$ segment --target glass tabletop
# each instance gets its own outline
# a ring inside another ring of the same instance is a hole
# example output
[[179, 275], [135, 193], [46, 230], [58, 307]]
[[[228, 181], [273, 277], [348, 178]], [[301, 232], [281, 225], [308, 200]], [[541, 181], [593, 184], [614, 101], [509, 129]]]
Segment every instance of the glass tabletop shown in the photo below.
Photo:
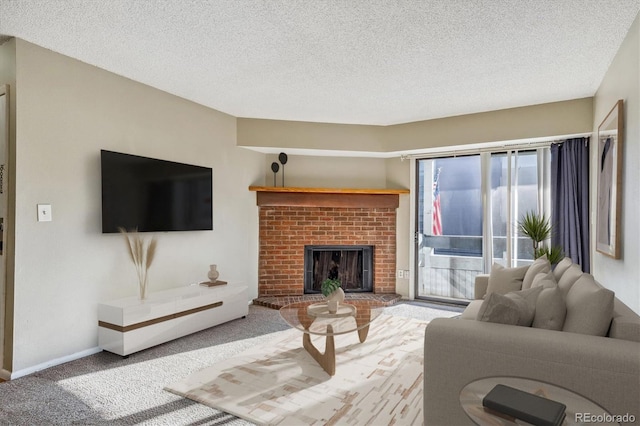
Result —
[[[475, 424], [484, 425], [488, 424], [499, 426], [529, 424], [509, 416], [489, 410], [482, 405], [482, 399], [496, 384], [502, 384], [559, 402], [566, 405], [566, 416], [561, 425], [566, 426], [583, 424], [580, 416], [586, 413], [600, 413], [609, 414], [603, 407], [585, 397], [574, 392], [556, 385], [531, 379], [516, 377], [489, 377], [470, 382], [461, 390], [460, 397], [461, 406], [467, 415]], [[619, 423], [609, 423], [605, 421], [597, 425], [616, 425]]]
[[365, 299], [356, 299], [350, 298], [340, 305], [336, 314], [329, 313], [326, 303], [314, 301], [297, 302], [285, 306], [280, 309], [281, 316], [291, 326], [303, 332], [318, 335], [337, 335], [352, 332], [366, 327], [381, 314], [385, 305], [380, 301]]

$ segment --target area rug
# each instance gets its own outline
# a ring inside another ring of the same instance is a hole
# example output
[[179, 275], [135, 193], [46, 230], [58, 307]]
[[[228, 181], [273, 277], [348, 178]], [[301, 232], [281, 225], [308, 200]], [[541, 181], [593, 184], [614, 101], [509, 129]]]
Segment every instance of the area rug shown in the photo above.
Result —
[[[336, 356], [336, 375], [329, 376], [302, 347], [302, 333], [294, 329], [274, 333], [269, 345], [254, 347], [234, 357], [195, 373], [180, 382], [167, 386], [165, 390], [258, 424], [279, 425], [332, 425], [337, 424], [360, 425], [422, 425], [423, 355], [424, 330], [427, 322], [398, 316], [382, 315], [371, 324], [367, 340], [360, 344], [356, 332], [335, 336]], [[314, 345], [323, 352], [325, 337], [318, 336], [313, 339]]]

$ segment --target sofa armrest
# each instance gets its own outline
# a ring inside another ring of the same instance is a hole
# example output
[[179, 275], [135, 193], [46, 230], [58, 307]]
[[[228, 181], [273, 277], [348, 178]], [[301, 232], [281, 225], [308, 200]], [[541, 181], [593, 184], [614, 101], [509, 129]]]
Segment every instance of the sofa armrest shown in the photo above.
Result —
[[460, 391], [466, 384], [484, 377], [503, 376], [518, 376], [551, 383], [569, 389], [594, 401], [613, 414], [631, 414], [640, 419], [640, 382], [640, 343], [609, 338], [476, 321], [439, 318], [430, 322], [425, 331], [424, 365], [424, 425], [459, 424], [471, 424], [458, 402]]
[[485, 296], [488, 286], [489, 274], [480, 274], [476, 275], [474, 285], [474, 299], [481, 299]]

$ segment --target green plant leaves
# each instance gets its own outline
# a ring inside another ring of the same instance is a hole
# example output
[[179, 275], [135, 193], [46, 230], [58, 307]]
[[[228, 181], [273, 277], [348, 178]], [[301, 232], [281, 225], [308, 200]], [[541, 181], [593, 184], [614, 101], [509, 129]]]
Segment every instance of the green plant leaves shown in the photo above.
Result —
[[564, 257], [563, 248], [558, 246], [548, 247], [544, 246], [544, 242], [551, 237], [553, 231], [549, 219], [542, 214], [538, 214], [533, 211], [528, 211], [518, 223], [518, 229], [522, 234], [531, 238], [533, 245], [534, 260], [546, 254], [551, 264], [556, 264]]
[[321, 291], [324, 296], [327, 297], [341, 286], [341, 282], [337, 279], [330, 279], [328, 278], [323, 281], [321, 285]]
[[529, 237], [533, 240], [535, 248], [537, 247], [538, 243], [548, 239], [551, 235], [552, 228], [549, 219], [543, 215], [539, 215], [532, 211], [526, 213], [520, 222], [518, 223], [521, 233]]

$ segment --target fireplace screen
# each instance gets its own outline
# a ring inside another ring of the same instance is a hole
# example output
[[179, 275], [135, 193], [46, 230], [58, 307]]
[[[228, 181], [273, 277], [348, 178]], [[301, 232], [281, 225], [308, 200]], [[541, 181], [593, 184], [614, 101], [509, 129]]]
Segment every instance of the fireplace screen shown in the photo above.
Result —
[[328, 278], [336, 278], [340, 280], [344, 292], [371, 292], [373, 288], [373, 246], [364, 246], [336, 245], [331, 246], [319, 245], [305, 245], [304, 268], [305, 293], [320, 293], [322, 282]]

